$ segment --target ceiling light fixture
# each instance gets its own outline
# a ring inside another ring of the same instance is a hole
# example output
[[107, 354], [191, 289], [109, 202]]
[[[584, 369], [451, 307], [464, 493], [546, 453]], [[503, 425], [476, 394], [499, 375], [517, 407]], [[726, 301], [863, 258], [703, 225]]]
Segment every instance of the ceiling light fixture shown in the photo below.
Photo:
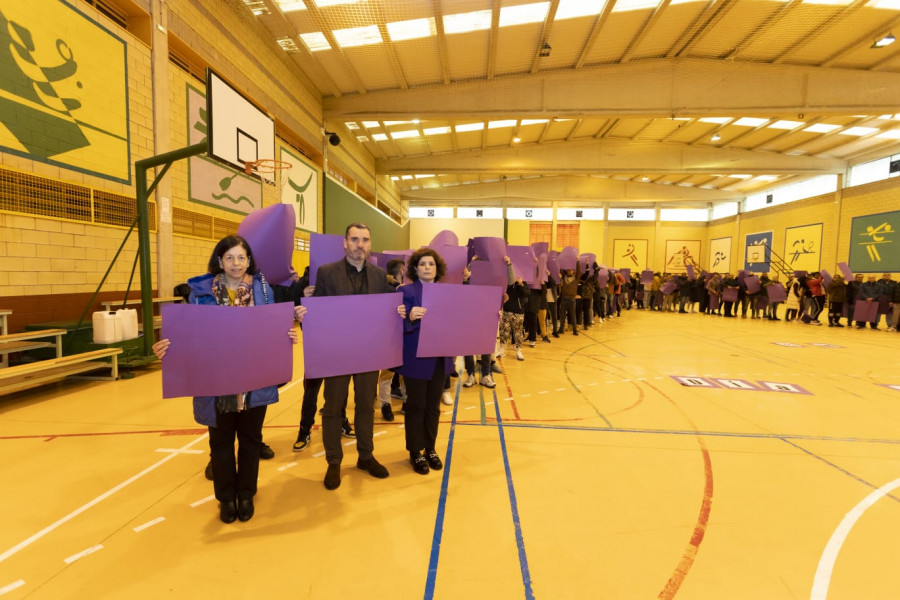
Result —
[[519, 143], [521, 140], [521, 138], [517, 136], [512, 139], [513, 143]]
[[541, 47], [539, 54], [540, 57], [549, 57], [551, 52], [552, 48], [548, 42], [544, 41]]
[[715, 134], [713, 134], [710, 139], [712, 142], [716, 142], [721, 140], [721, 136], [717, 133]]
[[892, 33], [888, 33], [888, 34], [881, 38], [874, 41], [871, 48], [876, 49], [885, 47], [895, 42], [896, 40]]

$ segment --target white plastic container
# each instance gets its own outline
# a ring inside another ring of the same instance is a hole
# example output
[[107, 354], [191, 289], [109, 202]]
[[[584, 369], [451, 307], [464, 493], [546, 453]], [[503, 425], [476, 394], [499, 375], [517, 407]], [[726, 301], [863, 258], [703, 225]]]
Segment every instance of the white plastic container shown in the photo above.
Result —
[[114, 312], [99, 311], [93, 313], [92, 319], [93, 323], [93, 342], [99, 344], [107, 344], [120, 341], [122, 340], [122, 324], [121, 317]]
[[130, 340], [138, 337], [138, 328], [137, 309], [120, 309], [116, 311], [116, 316], [121, 320], [121, 340]]

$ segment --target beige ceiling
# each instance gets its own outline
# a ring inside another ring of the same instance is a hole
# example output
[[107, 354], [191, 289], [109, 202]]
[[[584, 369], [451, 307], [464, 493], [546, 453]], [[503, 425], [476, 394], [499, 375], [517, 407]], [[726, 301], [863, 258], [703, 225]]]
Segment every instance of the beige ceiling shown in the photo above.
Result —
[[[378, 173], [394, 176], [404, 198], [412, 204], [516, 199], [538, 201], [567, 198], [615, 204], [656, 201], [693, 205], [739, 198], [753, 192], [823, 174], [845, 173], [848, 165], [900, 151], [900, 43], [875, 49], [872, 43], [900, 25], [900, 0], [843, 1], [717, 0], [686, 2], [559, 0], [537, 3], [541, 21], [507, 26], [523, 3], [482, 0], [363, 0], [326, 7], [326, 1], [243, 0], [322, 94], [327, 127], [345, 139], [355, 137], [375, 158]], [[391, 42], [396, 23], [419, 19], [431, 28], [427, 37]], [[484, 18], [484, 29], [451, 34], [454, 16], [474, 12]], [[383, 42], [353, 46], [338, 41], [345, 29], [362, 28]], [[311, 52], [300, 34], [314, 34], [328, 49]]]

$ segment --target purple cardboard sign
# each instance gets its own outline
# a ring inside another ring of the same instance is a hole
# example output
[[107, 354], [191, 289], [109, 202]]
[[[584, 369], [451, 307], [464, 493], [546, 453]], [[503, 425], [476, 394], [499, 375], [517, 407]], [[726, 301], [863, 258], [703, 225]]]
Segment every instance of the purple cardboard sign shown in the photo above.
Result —
[[750, 276], [746, 276], [744, 279], [744, 283], [748, 293], [753, 294], [759, 291], [761, 286], [761, 282], [759, 277], [755, 275]]
[[308, 310], [303, 322], [304, 377], [309, 379], [368, 372], [392, 368], [402, 364], [402, 348], [403, 322], [396, 308], [403, 303], [401, 293], [387, 293], [303, 298], [301, 302]]
[[560, 269], [575, 269], [578, 255], [578, 249], [575, 247], [567, 246], [561, 251], [558, 259], [559, 263]]
[[640, 281], [642, 285], [652, 285], [653, 281], [653, 271], [650, 269], [646, 269], [641, 272], [641, 277]]
[[671, 294], [675, 291], [676, 287], [676, 283], [673, 281], [668, 281], [660, 286], [660, 290], [663, 295], [667, 295]]
[[547, 280], [547, 266], [548, 258], [547, 254], [542, 254], [538, 256], [537, 275], [537, 279], [534, 283], [529, 285], [530, 288], [535, 289], [540, 289], [541, 285]]
[[252, 251], [254, 262], [269, 282], [281, 285], [289, 285], [292, 281], [291, 263], [293, 251], [296, 216], [292, 205], [279, 203], [248, 214], [239, 225], [238, 234], [246, 239]]
[[479, 258], [484, 260], [503, 259], [507, 254], [507, 246], [504, 238], [494, 237], [475, 237], [473, 240], [473, 254]]
[[499, 307], [505, 287], [452, 284], [434, 286], [423, 283], [422, 307], [426, 308], [426, 315], [422, 318], [416, 357], [448, 357], [488, 354], [492, 353], [495, 347], [497, 327], [499, 322]]
[[629, 280], [631, 276], [631, 272], [630, 268], [622, 268], [618, 271], [627, 282]]
[[833, 278], [828, 271], [823, 269], [820, 272], [823, 278], [825, 290], [832, 284]]
[[507, 266], [501, 259], [496, 261], [477, 260], [472, 262], [469, 267], [471, 272], [470, 280], [470, 284], [484, 286], [500, 286], [505, 290], [508, 284]]
[[538, 256], [549, 253], [549, 242], [536, 242], [531, 244], [533, 250], [535, 255]]
[[728, 302], [733, 302], [737, 301], [738, 297], [738, 288], [725, 288], [722, 293], [722, 297], [723, 301]]
[[598, 273], [597, 278], [597, 282], [598, 286], [602, 287], [606, 287], [608, 285], [610, 276], [610, 272], [605, 269], [601, 269]]
[[442, 258], [446, 265], [446, 276], [438, 283], [462, 284], [463, 280], [463, 271], [467, 265], [467, 248], [462, 246], [443, 246], [439, 247], [432, 247]]
[[592, 253], [582, 253], [578, 258], [579, 262], [581, 265], [581, 273], [588, 273], [592, 268], [594, 263], [596, 263], [596, 255]]
[[879, 304], [877, 301], [869, 302], [862, 300], [857, 300], [855, 305], [854, 314], [854, 320], [858, 322], [868, 322], [872, 323], [876, 322], [878, 315], [878, 308]]
[[441, 246], [459, 246], [458, 236], [453, 232], [449, 230], [443, 230], [436, 235], [427, 246], [435, 249]]
[[720, 303], [718, 294], [710, 294], [709, 299], [709, 306], [710, 310], [714, 311], [718, 309]]
[[778, 282], [776, 282], [766, 286], [766, 292], [770, 303], [785, 302], [787, 298], [786, 290], [782, 284]]
[[804, 276], [808, 275], [808, 271], [804, 270], [795, 270], [793, 274], [795, 278], [806, 277]]
[[837, 264], [840, 270], [844, 277], [845, 281], [850, 281], [854, 279], [853, 274], [846, 262], [842, 262]]
[[560, 268], [558, 260], [558, 253], [554, 254], [552, 251], [547, 258], [547, 268], [549, 272], [549, 276], [553, 278], [556, 283], [559, 283], [560, 279]]
[[316, 279], [318, 268], [323, 265], [337, 261], [346, 256], [344, 248], [344, 238], [342, 235], [310, 233], [310, 285], [314, 287]]
[[515, 246], [511, 245], [507, 247], [507, 254], [513, 266], [515, 274], [528, 284], [534, 283], [537, 280], [535, 258], [531, 246]]
[[692, 281], [696, 279], [696, 275], [695, 270], [693, 265], [690, 264], [686, 265], [687, 275], [688, 273], [688, 279]]
[[[233, 395], [287, 382], [292, 380], [293, 344], [288, 334], [293, 324], [293, 307], [291, 302], [247, 307], [186, 304], [167, 304], [162, 307], [162, 324], [161, 338], [170, 340], [171, 344], [162, 360], [163, 397], [204, 396]], [[220, 350], [227, 348], [240, 348], [240, 368], [235, 368], [235, 361]]]

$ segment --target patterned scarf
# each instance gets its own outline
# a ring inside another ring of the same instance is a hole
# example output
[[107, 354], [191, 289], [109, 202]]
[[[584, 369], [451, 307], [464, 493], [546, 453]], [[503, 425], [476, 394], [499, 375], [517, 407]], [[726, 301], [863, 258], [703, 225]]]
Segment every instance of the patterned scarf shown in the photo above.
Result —
[[[216, 400], [216, 412], [221, 413], [239, 412], [246, 409], [247, 394], [218, 396]], [[236, 291], [233, 306], [253, 306], [254, 302], [252, 290], [253, 278], [250, 274], [245, 274]], [[231, 306], [232, 302], [229, 296], [224, 273], [219, 273], [214, 278], [212, 285], [212, 292], [217, 304], [221, 306]]]

